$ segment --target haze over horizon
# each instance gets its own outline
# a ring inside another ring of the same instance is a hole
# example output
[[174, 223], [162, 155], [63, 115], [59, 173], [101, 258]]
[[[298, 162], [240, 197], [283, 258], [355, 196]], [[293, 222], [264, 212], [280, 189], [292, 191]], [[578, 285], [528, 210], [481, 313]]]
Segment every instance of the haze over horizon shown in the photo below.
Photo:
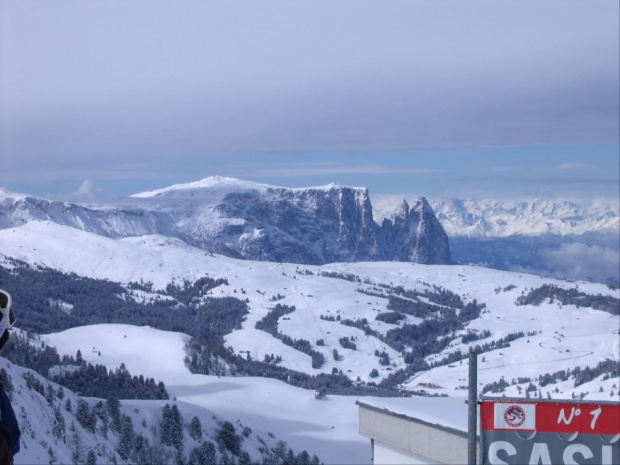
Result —
[[[173, 185], [191, 183], [214, 176], [222, 176], [287, 188], [308, 188], [337, 183], [346, 186], [368, 188], [374, 206], [382, 205], [396, 209], [402, 200], [426, 196], [430, 202], [453, 198], [490, 199], [501, 201], [520, 201], [536, 198], [543, 198], [556, 201], [574, 201], [585, 207], [603, 202], [617, 208], [620, 201], [620, 185], [618, 177], [612, 174], [619, 168], [616, 157], [600, 157], [597, 161], [588, 156], [580, 163], [541, 164], [537, 156], [529, 160], [529, 167], [523, 162], [509, 166], [495, 163], [483, 156], [471, 157], [447, 156], [429, 161], [422, 159], [421, 168], [410, 168], [410, 159], [404, 159], [390, 167], [383, 165], [366, 166], [355, 164], [355, 159], [347, 165], [332, 163], [286, 163], [267, 166], [264, 162], [259, 165], [272, 175], [252, 175], [246, 172], [251, 165], [246, 165], [236, 172], [237, 165], [223, 167], [217, 171], [209, 171], [204, 175], [147, 179], [108, 180], [96, 178], [48, 181], [10, 180], [6, 175], [0, 186], [10, 192], [54, 200], [74, 202], [106, 202], [113, 199], [169, 187]], [[453, 160], [455, 165], [445, 168], [446, 160]], [[497, 163], [503, 161], [496, 156]]]

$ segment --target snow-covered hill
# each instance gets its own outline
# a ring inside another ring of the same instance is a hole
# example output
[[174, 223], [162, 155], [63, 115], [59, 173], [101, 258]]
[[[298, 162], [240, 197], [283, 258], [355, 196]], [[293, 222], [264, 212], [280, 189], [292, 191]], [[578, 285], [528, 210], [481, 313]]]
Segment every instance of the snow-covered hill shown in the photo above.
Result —
[[[254, 461], [264, 460], [263, 447], [275, 448], [282, 439], [297, 453], [306, 450], [328, 464], [370, 464], [372, 453], [369, 441], [358, 434], [358, 399], [384, 404], [426, 420], [462, 429], [467, 426], [465, 405], [460, 398], [435, 398], [379, 399], [366, 397], [332, 396], [317, 400], [312, 391], [296, 388], [275, 380], [248, 377], [226, 378], [191, 374], [182, 366], [184, 334], [164, 332], [151, 328], [122, 325], [93, 325], [46, 336], [33, 340], [35, 344], [45, 343], [56, 347], [61, 354], [74, 355], [78, 349], [83, 353], [85, 362], [104, 365], [113, 369], [123, 362], [131, 372], [155, 377], [164, 381], [174, 401], [126, 400], [120, 403], [121, 413], [131, 417], [136, 435], [144, 436], [151, 446], [160, 444], [158, 451], [170, 454], [170, 450], [162, 449], [160, 442], [162, 408], [167, 404], [176, 404], [186, 424], [194, 417], [199, 418], [203, 431], [203, 441], [216, 442], [217, 431], [223, 421], [231, 421], [239, 431], [248, 433], [242, 441], [242, 447]], [[59, 386], [32, 372], [0, 358], [0, 368], [5, 369], [13, 384], [12, 401], [23, 431], [21, 452], [16, 456], [16, 464], [49, 464], [51, 451], [57, 463], [71, 463], [75, 447], [73, 439], [77, 435], [68, 428], [73, 423], [81, 440], [83, 460], [88, 450], [96, 451], [96, 464], [108, 464], [113, 458], [119, 463], [124, 463], [115, 452], [119, 447], [120, 432], [108, 430], [105, 437], [101, 432], [102, 421], [98, 420], [96, 432], [92, 433], [80, 425], [76, 417], [75, 407], [80, 399], [75, 393], [65, 388], [62, 397], [58, 397]], [[41, 382], [46, 389], [53, 389], [54, 396], [49, 399], [26, 384], [25, 374]], [[185, 454], [201, 444], [186, 435], [184, 447]], [[63, 417], [64, 429], [60, 430], [55, 411]], [[70, 413], [66, 408], [67, 398], [75, 408]], [[92, 406], [100, 400], [88, 398], [87, 402]], [[146, 347], [158, 350], [137, 350]], [[129, 344], [134, 350], [126, 350]]]
[[[115, 240], [53, 223], [32, 222], [20, 227], [0, 231], [0, 254], [28, 262], [79, 275], [125, 283], [132, 281], [152, 282], [154, 290], [164, 294], [167, 283], [187, 280], [192, 282], [204, 276], [226, 279], [230, 285], [217, 287], [208, 293], [215, 297], [241, 297], [247, 301], [250, 312], [241, 328], [225, 336], [226, 345], [231, 345], [237, 353], [249, 354], [256, 361], [273, 354], [282, 356], [282, 366], [313, 374], [341, 370], [351, 378], [371, 382], [370, 371], [378, 369], [377, 382], [406, 365], [402, 355], [387, 344], [357, 327], [342, 325], [341, 321], [366, 319], [368, 328], [384, 336], [391, 330], [420, 322], [420, 318], [406, 314], [396, 325], [376, 319], [377, 315], [390, 312], [389, 289], [402, 288], [419, 294], [433, 292], [439, 287], [448, 290], [466, 303], [476, 301], [487, 305], [479, 316], [456, 335], [488, 330], [492, 333], [486, 340], [463, 343], [457, 339], [438, 355], [427, 360], [433, 361], [458, 350], [465, 352], [476, 343], [496, 341], [512, 333], [538, 333], [529, 337], [529, 347], [536, 347], [529, 360], [519, 342], [502, 352], [527, 363], [535, 362], [543, 374], [561, 361], [563, 367], [593, 365], [607, 358], [618, 359], [618, 317], [602, 311], [545, 301], [538, 305], [515, 305], [519, 296], [548, 283], [562, 289], [578, 289], [586, 294], [618, 297], [618, 292], [600, 284], [562, 281], [468, 266], [426, 265], [386, 262], [357, 263], [316, 266], [245, 261], [205, 253], [177, 240], [159, 236], [148, 236]], [[278, 322], [278, 330], [294, 339], [306, 339], [314, 345], [321, 338], [326, 345], [313, 347], [324, 355], [326, 361], [320, 369], [311, 367], [310, 357], [254, 326], [274, 308], [275, 302], [297, 309]], [[561, 349], [544, 349], [556, 336], [556, 332], [564, 334], [562, 344], [573, 352], [569, 355]], [[342, 337], [355, 338], [356, 350], [344, 349], [339, 341]], [[502, 371], [487, 370], [489, 378], [481, 377], [485, 384], [501, 378]], [[391, 362], [389, 366], [380, 365], [375, 351], [387, 352]], [[337, 349], [341, 355], [337, 361], [332, 356], [333, 349]]]
[[[214, 376], [192, 375], [186, 370], [182, 374], [183, 362], [173, 350], [183, 339], [182, 335], [165, 333], [149, 328], [110, 325], [78, 328], [72, 332], [47, 336], [42, 340], [57, 345], [59, 352], [68, 354], [74, 347], [93, 345], [101, 350], [101, 355], [85, 350], [84, 362], [108, 366], [112, 369], [119, 366], [118, 360], [123, 360], [133, 373], [160, 375], [169, 383], [169, 391], [177, 400], [121, 400], [119, 413], [131, 419], [134, 438], [141, 437], [145, 448], [151, 449], [139, 460], [133, 451], [129, 459], [123, 459], [119, 453], [124, 431], [114, 430], [98, 416], [93, 432], [79, 423], [78, 402], [85, 401], [91, 409], [101, 403], [107, 407], [106, 399], [84, 398], [31, 371], [0, 358], [0, 367], [10, 380], [12, 401], [22, 433], [21, 450], [15, 457], [15, 463], [27, 465], [55, 463], [75, 463], [75, 453], [79, 454], [79, 463], [87, 463], [87, 455], [91, 450], [96, 464], [123, 463], [165, 464], [174, 462], [176, 450], [162, 445], [162, 411], [166, 405], [176, 405], [184, 423], [183, 457], [189, 457], [193, 450], [207, 443], [218, 444], [218, 432], [225, 421], [232, 423], [241, 441], [241, 450], [247, 453], [253, 463], [267, 460], [266, 449], [274, 451], [282, 440], [297, 456], [303, 452], [324, 453], [326, 463], [369, 463], [370, 447], [355, 431], [356, 407], [352, 398], [335, 396], [325, 401], [316, 401], [310, 392], [268, 379], [234, 378], [220, 379]], [[159, 351], [122, 351], [116, 346], [107, 344], [109, 334], [123, 334], [137, 346], [161, 346]], [[201, 439], [195, 440], [187, 431], [190, 421], [195, 419], [201, 424]], [[274, 404], [291, 406], [279, 415], [274, 415]], [[243, 398], [253, 398], [253, 403], [240, 403]], [[222, 450], [215, 454], [220, 464]], [[331, 415], [334, 410], [341, 412], [342, 416]], [[165, 358], [166, 349], [172, 349]]]

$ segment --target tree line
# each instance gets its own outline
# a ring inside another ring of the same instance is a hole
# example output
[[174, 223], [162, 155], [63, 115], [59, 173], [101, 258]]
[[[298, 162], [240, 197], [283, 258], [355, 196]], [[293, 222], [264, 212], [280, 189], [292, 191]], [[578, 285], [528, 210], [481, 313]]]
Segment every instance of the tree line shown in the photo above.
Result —
[[320, 368], [324, 362], [324, 354], [313, 349], [311, 344], [308, 340], [302, 339], [294, 339], [278, 331], [277, 327], [279, 318], [295, 311], [295, 307], [285, 305], [278, 303], [268, 312], [268, 314], [255, 324], [255, 328], [267, 332], [277, 339], [281, 340], [284, 344], [294, 348], [299, 351], [311, 356], [312, 368]]
[[163, 330], [179, 332], [223, 343], [223, 336], [240, 327], [248, 312], [247, 301], [231, 297], [207, 297], [207, 292], [217, 286], [228, 285], [226, 280], [203, 277], [193, 283], [185, 281], [181, 284], [169, 284], [167, 289], [158, 293], [172, 298], [166, 300], [154, 294], [153, 299], [141, 301], [133, 292], [137, 290], [152, 292], [152, 283], [131, 283], [126, 287], [112, 281], [80, 277], [74, 274], [67, 274], [45, 267], [32, 268], [25, 263], [12, 260], [13, 269], [0, 267], [0, 286], [11, 293], [16, 310], [19, 314], [19, 325], [21, 329], [41, 334], [56, 332], [75, 327], [103, 323], [118, 323], [142, 326], [147, 325]]
[[556, 300], [562, 305], [574, 305], [577, 307], [587, 307], [607, 312], [613, 315], [620, 315], [620, 299], [610, 296], [605, 296], [600, 294], [596, 295], [587, 294], [578, 290], [577, 288], [564, 289], [555, 285], [545, 284], [537, 288], [532, 289], [526, 294], [519, 296], [516, 300], [515, 305], [539, 305], [547, 299], [552, 303]]
[[146, 378], [142, 375], [132, 376], [123, 364], [115, 370], [109, 370], [103, 365], [87, 363], [82, 360], [80, 351], [76, 352], [76, 357], [66, 355], [61, 358], [56, 349], [28, 338], [19, 334], [12, 334], [3, 350], [3, 356], [13, 363], [33, 370], [43, 376], [83, 396], [105, 398], [109, 396], [115, 396], [121, 399], [168, 399], [168, 394], [163, 382], [157, 382], [152, 378]]

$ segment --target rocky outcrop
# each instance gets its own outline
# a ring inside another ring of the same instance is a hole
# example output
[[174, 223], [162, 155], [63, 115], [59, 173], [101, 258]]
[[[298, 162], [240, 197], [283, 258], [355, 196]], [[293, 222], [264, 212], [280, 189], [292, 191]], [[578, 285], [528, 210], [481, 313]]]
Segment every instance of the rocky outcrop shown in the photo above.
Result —
[[346, 187], [335, 184], [319, 188], [291, 189], [244, 182], [228, 178], [210, 178], [191, 185], [174, 186], [156, 192], [140, 194], [113, 205], [98, 206], [55, 202], [28, 197], [11, 200], [7, 194], [0, 205], [0, 225], [5, 228], [19, 225], [35, 219], [44, 219], [114, 238], [152, 234], [176, 237], [192, 245], [208, 251], [235, 257], [256, 260], [313, 264], [360, 261], [402, 261], [432, 264], [450, 264], [448, 238], [425, 198], [420, 197], [411, 208], [405, 201], [394, 219], [385, 219], [380, 226], [373, 219], [373, 212], [367, 189]]
[[378, 234], [385, 259], [390, 260], [430, 264], [440, 264], [450, 263], [449, 243], [448, 238], [443, 228], [437, 219], [429, 203], [424, 197], [419, 197], [411, 208], [404, 199], [399, 211], [392, 220], [384, 219]]

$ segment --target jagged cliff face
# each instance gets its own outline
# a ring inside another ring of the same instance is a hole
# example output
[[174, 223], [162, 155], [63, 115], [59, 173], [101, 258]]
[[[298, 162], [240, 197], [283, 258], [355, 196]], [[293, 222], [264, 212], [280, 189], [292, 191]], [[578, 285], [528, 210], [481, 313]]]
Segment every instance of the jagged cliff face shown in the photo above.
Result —
[[429, 264], [450, 263], [449, 243], [448, 237], [433, 212], [432, 208], [424, 197], [420, 197], [411, 208], [405, 200], [392, 220], [384, 219], [379, 232], [380, 241], [384, 252], [385, 259]]
[[372, 208], [367, 189], [346, 187], [335, 184], [320, 188], [290, 189], [245, 182], [229, 178], [209, 178], [198, 182], [141, 194], [111, 205], [101, 206], [64, 203], [6, 194], [0, 200], [0, 228], [18, 226], [32, 220], [47, 220], [115, 238], [154, 234], [175, 237], [207, 251], [246, 259], [313, 264], [337, 262], [392, 260], [422, 263], [450, 264], [448, 238], [425, 198], [418, 199], [411, 208], [404, 202], [398, 215], [392, 220], [385, 219], [380, 227], [374, 222]]

